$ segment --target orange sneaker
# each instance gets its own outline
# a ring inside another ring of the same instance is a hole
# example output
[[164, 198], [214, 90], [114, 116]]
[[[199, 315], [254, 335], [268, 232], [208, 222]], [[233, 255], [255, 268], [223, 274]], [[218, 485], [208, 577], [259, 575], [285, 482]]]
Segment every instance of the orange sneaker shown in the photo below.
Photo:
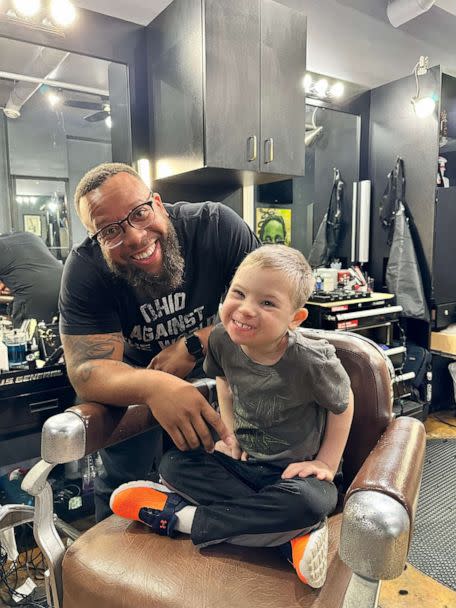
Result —
[[300, 580], [314, 589], [322, 587], [326, 579], [327, 571], [328, 541], [328, 528], [327, 519], [326, 519], [319, 528], [305, 535], [296, 537], [290, 541], [292, 556], [292, 563]]
[[135, 481], [122, 484], [112, 494], [110, 500], [110, 507], [113, 513], [124, 518], [142, 522], [149, 526], [157, 533], [161, 535], [172, 536], [177, 522], [176, 512], [188, 505], [187, 501], [161, 484], [149, 481]]

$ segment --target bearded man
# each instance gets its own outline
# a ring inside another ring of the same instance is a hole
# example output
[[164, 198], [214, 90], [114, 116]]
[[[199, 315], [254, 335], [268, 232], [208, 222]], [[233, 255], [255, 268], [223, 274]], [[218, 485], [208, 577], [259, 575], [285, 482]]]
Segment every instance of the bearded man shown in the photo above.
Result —
[[[218, 202], [164, 204], [158, 193], [153, 193], [130, 166], [119, 163], [105, 163], [89, 171], [81, 180], [75, 192], [75, 204], [79, 216], [88, 233], [88, 238], [73, 249], [65, 265], [60, 296], [60, 329], [69, 377], [80, 399], [120, 406], [141, 403], [148, 405], [157, 421], [181, 451], [201, 446], [208, 450], [213, 450], [212, 427], [221, 438], [229, 441], [229, 434], [218, 415], [197, 390], [186, 379], [203, 375], [201, 364], [220, 301], [237, 267], [247, 253], [259, 245], [257, 238], [235, 212]], [[105, 472], [95, 480], [96, 518], [100, 520], [109, 515], [109, 497], [114, 488], [129, 480], [153, 478], [161, 453], [161, 431], [151, 431], [101, 452]]]

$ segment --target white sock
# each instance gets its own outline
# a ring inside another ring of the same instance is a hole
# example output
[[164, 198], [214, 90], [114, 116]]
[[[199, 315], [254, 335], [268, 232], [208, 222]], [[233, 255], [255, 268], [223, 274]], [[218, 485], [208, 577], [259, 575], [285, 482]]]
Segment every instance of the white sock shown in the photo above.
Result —
[[175, 529], [183, 533], [190, 534], [191, 532], [192, 525], [196, 510], [196, 507], [190, 505], [184, 507], [176, 513], [177, 521]]

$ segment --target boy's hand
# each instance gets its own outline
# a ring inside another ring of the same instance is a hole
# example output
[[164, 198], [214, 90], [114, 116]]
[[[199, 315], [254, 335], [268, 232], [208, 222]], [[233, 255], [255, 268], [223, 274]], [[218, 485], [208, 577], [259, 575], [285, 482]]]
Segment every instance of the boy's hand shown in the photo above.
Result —
[[247, 461], [248, 457], [248, 454], [242, 450], [239, 444], [235, 438], [233, 438], [231, 445], [227, 445], [224, 441], [220, 440], [216, 442], [215, 447], [215, 451], [218, 451], [237, 460]]
[[282, 479], [289, 479], [296, 477], [304, 478], [310, 476], [314, 476], [320, 480], [332, 481], [335, 474], [325, 462], [318, 460], [311, 461], [307, 461], [292, 463], [285, 469], [281, 476]]

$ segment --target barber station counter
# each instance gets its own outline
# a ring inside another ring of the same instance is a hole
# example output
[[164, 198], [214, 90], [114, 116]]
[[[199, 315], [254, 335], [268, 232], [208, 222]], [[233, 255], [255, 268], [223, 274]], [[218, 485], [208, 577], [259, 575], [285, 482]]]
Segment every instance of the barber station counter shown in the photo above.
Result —
[[0, 476], [4, 467], [40, 456], [40, 447], [41, 429], [44, 422], [48, 417], [61, 412], [75, 403], [75, 393], [69, 381], [64, 364], [57, 364], [34, 370], [21, 369], [0, 373]]

